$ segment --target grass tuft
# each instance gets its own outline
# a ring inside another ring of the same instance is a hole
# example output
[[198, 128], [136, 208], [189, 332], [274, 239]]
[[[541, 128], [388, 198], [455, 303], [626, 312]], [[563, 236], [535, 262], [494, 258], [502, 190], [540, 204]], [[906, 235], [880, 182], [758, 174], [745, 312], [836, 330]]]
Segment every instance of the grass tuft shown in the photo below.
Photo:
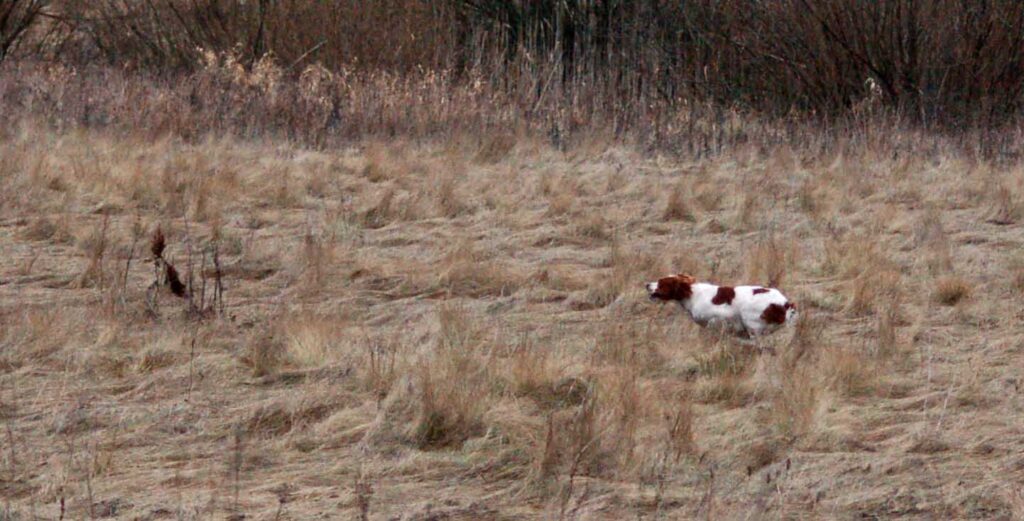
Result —
[[952, 275], [939, 278], [935, 283], [932, 295], [935, 301], [943, 305], [949, 306], [953, 306], [971, 296], [971, 287], [970, 283], [961, 277]]

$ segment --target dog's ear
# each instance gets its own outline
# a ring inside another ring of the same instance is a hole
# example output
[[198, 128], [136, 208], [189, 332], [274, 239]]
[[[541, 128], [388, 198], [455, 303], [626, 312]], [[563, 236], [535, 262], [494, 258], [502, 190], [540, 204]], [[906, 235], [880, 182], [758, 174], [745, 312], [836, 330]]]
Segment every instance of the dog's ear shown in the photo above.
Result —
[[658, 290], [655, 297], [664, 300], [684, 300], [689, 298], [692, 294], [692, 290], [691, 286], [693, 278], [686, 276], [674, 275], [676, 276], [665, 277], [659, 280], [657, 286]]
[[681, 283], [691, 285], [696, 283], [696, 279], [689, 274], [685, 273], [681, 273], [676, 275], [676, 277]]

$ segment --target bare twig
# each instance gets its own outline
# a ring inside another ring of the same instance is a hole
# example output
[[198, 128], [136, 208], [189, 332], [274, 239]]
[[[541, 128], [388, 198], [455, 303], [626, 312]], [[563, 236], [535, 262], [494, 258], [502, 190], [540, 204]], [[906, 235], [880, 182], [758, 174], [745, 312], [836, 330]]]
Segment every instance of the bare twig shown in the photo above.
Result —
[[374, 490], [371, 484], [367, 482], [361, 468], [355, 476], [354, 487], [354, 494], [356, 499], [356, 503], [359, 510], [359, 521], [368, 521], [371, 504]]
[[328, 42], [324, 39], [306, 51], [295, 60], [288, 66], [289, 69], [293, 69], [307, 57], [318, 50], [322, 47]]
[[237, 513], [239, 510], [239, 498], [241, 485], [240, 480], [240, 472], [243, 464], [244, 438], [243, 428], [240, 424], [235, 426], [233, 437], [233, 455], [231, 463], [231, 469], [233, 477], [233, 511]]
[[194, 328], [193, 331], [190, 343], [189, 364], [189, 374], [187, 391], [186, 396], [186, 402], [190, 402], [194, 379], [194, 365], [196, 341], [197, 332]]

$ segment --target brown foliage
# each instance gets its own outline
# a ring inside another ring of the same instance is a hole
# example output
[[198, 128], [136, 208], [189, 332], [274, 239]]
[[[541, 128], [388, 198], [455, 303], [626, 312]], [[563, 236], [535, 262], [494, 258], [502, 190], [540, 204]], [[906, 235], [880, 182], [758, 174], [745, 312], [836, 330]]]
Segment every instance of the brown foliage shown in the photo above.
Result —
[[[52, 5], [43, 0], [3, 0], [0, 6], [14, 5], [13, 30], [0, 26], [0, 61], [8, 49], [73, 65], [92, 75], [99, 61], [118, 66], [101, 74], [105, 90], [127, 70], [154, 72], [155, 84], [180, 83], [175, 96], [152, 96], [163, 105], [138, 112], [161, 115], [167, 125], [208, 111], [240, 133], [260, 119], [230, 109], [250, 108], [253, 95], [276, 116], [265, 127], [320, 144], [325, 128], [339, 135], [338, 125], [360, 133], [368, 130], [363, 120], [350, 124], [343, 111], [365, 111], [389, 135], [407, 123], [358, 102], [351, 104], [350, 90], [369, 81], [376, 93], [405, 92], [413, 103], [386, 104], [416, 113], [435, 107], [474, 107], [456, 93], [498, 104], [483, 121], [495, 124], [515, 113], [537, 124], [560, 146], [581, 129], [604, 129], [612, 121], [614, 134], [641, 127], [659, 141], [673, 134], [700, 134], [696, 139], [669, 141], [698, 154], [718, 152], [730, 138], [746, 139], [748, 130], [727, 115], [740, 106], [775, 115], [808, 114], [859, 118], [885, 107], [899, 120], [925, 124], [994, 126], [1014, 117], [1024, 92], [1024, 69], [1016, 66], [1024, 19], [1024, 4], [899, 0], [866, 4], [857, 0], [759, 2], [751, 0], [677, 2], [641, 1], [496, 2], [390, 0], [370, 3], [348, 0], [338, 2], [193, 0], [63, 2]], [[114, 110], [77, 112], [77, 123], [94, 124], [128, 116]], [[506, 154], [506, 141], [482, 147], [482, 161]], [[670, 202], [666, 219], [693, 218], [679, 202]], [[712, 114], [716, 123], [708, 127], [678, 111]], [[109, 92], [99, 97], [74, 95], [100, 104], [116, 96]], [[451, 97], [434, 98], [431, 87], [440, 84]], [[449, 128], [442, 120], [425, 122], [431, 131]], [[222, 70], [217, 74], [200, 74], [214, 63]]]
[[151, 252], [155, 258], [162, 258], [163, 252], [166, 246], [166, 239], [161, 227], [158, 226], [155, 230], [151, 239], [151, 244], [150, 248]]

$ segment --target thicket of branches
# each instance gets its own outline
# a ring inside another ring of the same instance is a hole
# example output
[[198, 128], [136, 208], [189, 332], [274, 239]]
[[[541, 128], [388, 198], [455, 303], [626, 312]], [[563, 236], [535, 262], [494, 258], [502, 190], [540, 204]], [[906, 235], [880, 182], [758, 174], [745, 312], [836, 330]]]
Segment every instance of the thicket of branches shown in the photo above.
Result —
[[822, 117], [846, 116], [871, 99], [906, 120], [928, 125], [992, 127], [1017, 117], [1024, 87], [1021, 45], [1024, 41], [1024, 3], [1013, 0], [686, 0], [338, 0], [319, 2], [296, 0], [102, 0], [92, 1], [0, 0], [0, 60], [11, 51], [20, 59], [54, 60], [80, 67], [100, 63], [163, 75], [185, 74], [199, 67], [203, 50], [230, 55], [250, 69], [260, 58], [271, 54], [279, 65], [296, 74], [314, 62], [338, 73], [384, 72], [399, 75], [441, 72], [452, 77], [487, 81], [489, 88], [521, 95], [530, 90], [538, 103], [551, 95], [569, 100], [584, 95], [633, 110], [653, 102], [663, 105], [706, 103], [776, 115], [797, 113]]

